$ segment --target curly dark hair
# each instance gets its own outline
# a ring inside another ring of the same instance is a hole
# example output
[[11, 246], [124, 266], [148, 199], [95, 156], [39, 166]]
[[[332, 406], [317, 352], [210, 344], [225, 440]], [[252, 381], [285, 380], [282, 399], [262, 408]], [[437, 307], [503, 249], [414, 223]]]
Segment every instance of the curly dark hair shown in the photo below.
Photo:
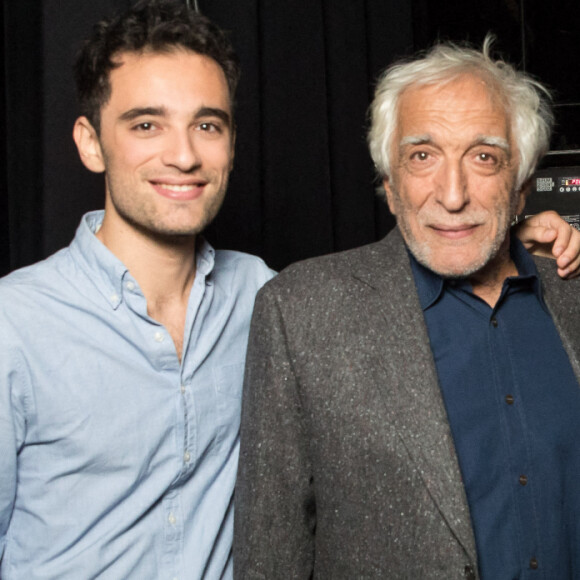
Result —
[[125, 12], [99, 22], [93, 27], [92, 35], [86, 40], [78, 54], [74, 67], [74, 73], [81, 114], [86, 116], [99, 133], [101, 108], [108, 102], [111, 94], [110, 75], [111, 70], [121, 65], [114, 58], [124, 52], [170, 52], [178, 48], [183, 48], [212, 59], [221, 67], [227, 80], [231, 102], [233, 107], [235, 92], [240, 74], [237, 57], [224, 32], [207, 18], [188, 8], [185, 3], [172, 0], [141, 0]]

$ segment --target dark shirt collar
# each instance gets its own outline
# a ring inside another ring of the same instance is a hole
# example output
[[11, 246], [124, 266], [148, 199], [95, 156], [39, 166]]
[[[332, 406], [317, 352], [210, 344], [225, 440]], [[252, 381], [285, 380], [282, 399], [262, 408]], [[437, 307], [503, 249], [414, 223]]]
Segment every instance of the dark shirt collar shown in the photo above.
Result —
[[[459, 288], [471, 292], [471, 284], [465, 278], [447, 279], [433, 272], [418, 262], [408, 249], [412, 269], [421, 307], [424, 311], [435, 303], [447, 287]], [[518, 238], [512, 234], [510, 241], [510, 253], [518, 271], [518, 277], [507, 278], [506, 282], [516, 281], [529, 284], [538, 297], [542, 305], [544, 305], [540, 281], [534, 261]]]

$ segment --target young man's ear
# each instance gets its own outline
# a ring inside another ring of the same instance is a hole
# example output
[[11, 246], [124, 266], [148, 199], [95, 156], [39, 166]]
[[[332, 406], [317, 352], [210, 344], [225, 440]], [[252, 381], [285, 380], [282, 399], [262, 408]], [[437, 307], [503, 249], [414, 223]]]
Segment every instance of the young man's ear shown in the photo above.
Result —
[[98, 173], [104, 172], [105, 168], [103, 156], [98, 136], [96, 130], [90, 122], [85, 116], [81, 116], [75, 122], [73, 130], [73, 138], [76, 144], [81, 160], [87, 169], [93, 172]]
[[229, 169], [230, 173], [232, 171], [234, 167], [235, 151], [236, 140], [237, 134], [235, 125], [232, 122], [231, 135], [231, 156]]

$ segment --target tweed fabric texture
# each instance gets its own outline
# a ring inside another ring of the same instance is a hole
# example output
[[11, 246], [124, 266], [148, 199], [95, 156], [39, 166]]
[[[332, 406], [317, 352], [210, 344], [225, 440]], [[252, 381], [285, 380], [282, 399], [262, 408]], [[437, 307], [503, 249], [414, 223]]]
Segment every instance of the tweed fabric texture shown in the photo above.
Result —
[[[477, 560], [472, 528], [458, 463], [406, 249], [397, 229], [380, 242], [347, 252], [322, 257], [291, 266], [263, 288], [256, 302], [247, 361], [242, 420], [241, 450], [236, 497], [234, 573], [236, 579], [300, 579], [427, 578], [434, 579], [477, 578]], [[540, 273], [545, 277], [546, 299], [578, 378], [579, 374], [580, 312], [577, 281], [563, 282], [557, 278], [553, 262], [539, 261]]]

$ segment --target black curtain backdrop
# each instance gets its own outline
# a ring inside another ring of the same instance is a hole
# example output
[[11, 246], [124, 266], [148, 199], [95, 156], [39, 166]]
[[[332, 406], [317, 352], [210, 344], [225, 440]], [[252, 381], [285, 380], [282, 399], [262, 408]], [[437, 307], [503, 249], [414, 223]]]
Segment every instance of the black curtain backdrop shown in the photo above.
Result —
[[9, 0], [3, 3], [2, 20], [2, 70], [3, 88], [1, 102], [1, 133], [2, 139], [0, 167], [1, 173], [0, 208], [0, 274], [19, 266], [34, 261], [42, 256], [41, 238], [42, 214], [40, 207], [42, 196], [41, 178], [42, 126], [41, 95], [42, 91], [41, 48], [41, 13], [35, 0], [23, 0], [19, 2]]
[[[297, 0], [280, 3], [266, 0], [198, 0], [200, 10], [228, 31], [241, 59], [243, 71], [236, 114], [238, 133], [235, 165], [226, 203], [206, 235], [217, 247], [242, 250], [260, 255], [277, 270], [296, 260], [360, 245], [382, 237], [394, 223], [384, 203], [374, 194], [374, 176], [365, 141], [366, 112], [376, 76], [392, 59], [413, 51], [410, 0]], [[2, 106], [4, 130], [0, 223], [2, 258], [0, 274], [41, 259], [70, 243], [82, 213], [104, 206], [104, 185], [102, 176], [90, 174], [79, 161], [70, 133], [77, 113], [70, 64], [79, 45], [97, 19], [131, 4], [121, 0], [7, 0], [4, 5], [2, 31], [5, 50], [2, 73], [7, 85]]]
[[[580, 65], [574, 49], [580, 23], [579, 0], [487, 0], [269, 0], [197, 0], [201, 11], [229, 31], [242, 61], [243, 75], [239, 90], [237, 114], [238, 135], [235, 167], [224, 207], [206, 235], [217, 247], [236, 249], [260, 255], [276, 270], [300, 259], [357, 246], [380, 238], [395, 224], [384, 203], [374, 193], [373, 171], [365, 143], [366, 113], [377, 74], [395, 59], [427, 46], [437, 39], [470, 40], [478, 45], [489, 29], [498, 36], [497, 48], [509, 60], [542, 79], [555, 89], [557, 126], [553, 149], [580, 148]], [[0, 274], [41, 259], [69, 243], [83, 212], [102, 207], [104, 200], [104, 178], [86, 171], [79, 160], [70, 134], [77, 113], [71, 70], [74, 54], [94, 23], [104, 15], [129, 6], [132, 0], [4, 0], [0, 30], [2, 35], [0, 73], [5, 89], [0, 95]]]

